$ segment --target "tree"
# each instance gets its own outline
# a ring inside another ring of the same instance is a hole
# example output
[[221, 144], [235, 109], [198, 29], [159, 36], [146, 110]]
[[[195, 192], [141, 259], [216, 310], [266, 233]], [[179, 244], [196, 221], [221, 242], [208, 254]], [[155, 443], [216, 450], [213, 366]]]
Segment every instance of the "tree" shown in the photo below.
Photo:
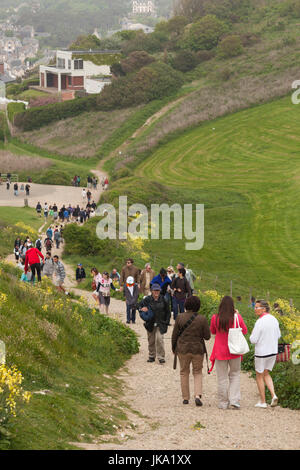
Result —
[[218, 52], [220, 56], [225, 58], [234, 57], [242, 53], [243, 49], [241, 40], [240, 36], [236, 35], [228, 35], [219, 43], [218, 48]]
[[127, 74], [137, 71], [143, 67], [152, 63], [155, 59], [151, 56], [145, 51], [134, 51], [125, 59], [121, 61], [121, 66], [123, 71]]
[[179, 51], [173, 60], [173, 65], [172, 63], [173, 68], [182, 72], [186, 72], [191, 70], [195, 68], [198, 62], [196, 54], [193, 52], [188, 50], [186, 51]]
[[215, 15], [207, 15], [202, 18], [196, 22], [186, 27], [182, 43], [184, 49], [188, 49], [196, 51], [201, 50], [209, 50], [217, 46], [220, 39], [228, 29], [227, 25], [222, 21], [218, 19]]

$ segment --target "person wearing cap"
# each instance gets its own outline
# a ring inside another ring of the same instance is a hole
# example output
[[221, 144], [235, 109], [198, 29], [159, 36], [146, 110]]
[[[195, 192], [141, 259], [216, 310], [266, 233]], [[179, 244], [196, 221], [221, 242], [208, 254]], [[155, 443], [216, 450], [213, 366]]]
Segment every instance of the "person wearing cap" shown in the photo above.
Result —
[[86, 278], [86, 275], [85, 270], [80, 262], [77, 266], [76, 273], [76, 280], [78, 284], [84, 279]]
[[124, 287], [124, 293], [126, 301], [126, 323], [129, 325], [130, 321], [134, 324], [135, 324], [136, 318], [136, 311], [139, 293], [139, 289], [138, 284], [137, 284], [132, 276], [128, 276], [126, 280], [126, 284]]
[[30, 266], [32, 274], [31, 281], [33, 284], [35, 280], [35, 274], [37, 271], [38, 282], [41, 282], [41, 263], [40, 259], [44, 260], [44, 256], [43, 255], [37, 248], [33, 247], [30, 241], [28, 241], [27, 244], [27, 249], [25, 257], [25, 264], [24, 271], [26, 275], [27, 273], [29, 265]]
[[153, 314], [145, 321], [144, 325], [147, 331], [149, 357], [147, 362], [154, 363], [157, 356], [160, 364], [165, 363], [164, 335], [167, 331], [171, 316], [168, 302], [162, 294], [160, 285], [154, 282], [151, 286], [151, 294], [147, 296], [139, 303], [138, 308], [142, 319], [144, 313]]

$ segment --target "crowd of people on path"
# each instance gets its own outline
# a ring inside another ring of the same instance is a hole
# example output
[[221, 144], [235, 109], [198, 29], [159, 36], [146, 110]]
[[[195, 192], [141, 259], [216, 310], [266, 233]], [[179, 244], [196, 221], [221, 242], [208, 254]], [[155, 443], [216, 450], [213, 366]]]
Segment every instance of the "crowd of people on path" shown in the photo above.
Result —
[[[126, 323], [136, 324], [136, 311], [144, 322], [148, 340], [148, 363], [155, 363], [157, 358], [160, 365], [166, 363], [164, 337], [171, 325], [172, 314], [175, 321], [171, 340], [175, 369], [178, 356], [180, 367], [181, 390], [184, 405], [188, 404], [190, 399], [189, 375], [191, 364], [194, 378], [194, 398], [196, 406], [202, 406], [202, 373], [205, 355], [207, 359], [207, 369], [209, 374], [216, 367], [218, 387], [218, 408], [240, 410], [241, 393], [240, 388], [240, 379], [242, 354], [231, 353], [228, 340], [230, 329], [240, 328], [243, 335], [247, 335], [247, 327], [231, 296], [225, 296], [221, 301], [217, 312], [213, 315], [209, 324], [205, 316], [199, 313], [201, 306], [200, 298], [194, 294], [194, 281], [196, 277], [192, 270], [185, 267], [183, 263], [178, 263], [175, 272], [172, 266], [162, 268], [157, 276], [148, 262], [142, 271], [134, 265], [133, 259], [129, 258], [119, 274], [115, 267], [110, 274], [106, 271], [101, 275], [95, 267], [91, 271], [93, 278], [93, 296], [99, 306], [100, 312], [108, 314], [110, 299], [110, 289], [123, 291], [126, 304]], [[269, 389], [271, 396], [271, 407], [277, 406], [278, 402], [270, 372], [273, 369], [278, 351], [278, 340], [281, 335], [277, 319], [271, 314], [268, 302], [252, 298], [254, 311], [258, 318], [250, 337], [250, 342], [255, 345], [255, 363], [256, 379], [260, 400], [255, 406], [259, 408], [267, 408], [265, 393], [265, 385]], [[205, 342], [210, 339], [215, 334], [214, 344], [210, 358], [212, 366], [209, 370], [207, 352]], [[241, 298], [237, 296], [237, 303], [241, 302]]]
[[[209, 374], [216, 367], [218, 387], [218, 408], [223, 409], [240, 409], [241, 394], [240, 385], [241, 362], [243, 354], [237, 354], [230, 351], [229, 332], [238, 326], [243, 335], [247, 335], [247, 327], [231, 296], [226, 296], [221, 300], [218, 310], [212, 317], [209, 325], [205, 316], [201, 314], [201, 301], [194, 291], [194, 283], [196, 276], [192, 270], [179, 261], [175, 269], [171, 266], [161, 269], [157, 275], [148, 262], [142, 270], [135, 266], [133, 258], [128, 258], [120, 273], [117, 268], [100, 273], [96, 267], [91, 268], [92, 284], [92, 295], [97, 304], [100, 313], [108, 315], [112, 290], [122, 292], [126, 305], [126, 324], [133, 324], [137, 323], [137, 313], [144, 323], [148, 341], [148, 363], [155, 363], [157, 358], [160, 364], [165, 364], [166, 360], [164, 337], [171, 325], [172, 314], [175, 324], [172, 332], [171, 345], [174, 356], [174, 369], [179, 358], [181, 390], [184, 405], [189, 404], [190, 398], [189, 376], [191, 364], [194, 381], [194, 398], [196, 406], [203, 406], [202, 373], [205, 355]], [[40, 237], [33, 244], [29, 237], [22, 241], [19, 237], [15, 240], [14, 249], [15, 259], [22, 271], [21, 281], [34, 283], [41, 280], [42, 276], [50, 278], [58, 290], [67, 294], [64, 284], [66, 275], [64, 266], [57, 254], [52, 256], [53, 245], [58, 249], [63, 241], [63, 224], [48, 227], [44, 241]], [[277, 406], [278, 402], [270, 372], [273, 369], [278, 351], [278, 340], [281, 336], [278, 320], [270, 313], [270, 305], [264, 300], [253, 300], [254, 313], [258, 317], [249, 340], [255, 345], [255, 363], [256, 379], [260, 400], [255, 406], [259, 408], [267, 408], [265, 386], [271, 392], [271, 407]], [[215, 335], [214, 343], [210, 359], [212, 366], [209, 371], [207, 353], [205, 342], [210, 339], [211, 335]], [[86, 278], [86, 270], [79, 262], [76, 269], [76, 281], [78, 285]], [[45, 256], [41, 253], [44, 248], [46, 252]], [[237, 304], [242, 300], [237, 297]]]
[[39, 202], [37, 203], [36, 208], [37, 214], [41, 219], [43, 215], [46, 223], [50, 219], [54, 222], [66, 223], [69, 222], [75, 222], [81, 224], [85, 223], [89, 219], [96, 216], [96, 208], [97, 206], [94, 200], [91, 201], [91, 193], [87, 196], [86, 193], [83, 202], [86, 204], [78, 205], [74, 205], [70, 204], [67, 206], [63, 205], [59, 208], [56, 203], [49, 205], [46, 201], [43, 205]]
[[[21, 279], [22, 282], [30, 283], [34, 285], [37, 282], [41, 282], [43, 276], [51, 280], [60, 292], [63, 292], [68, 295], [64, 285], [66, 275], [64, 266], [57, 254], [52, 255], [51, 251], [54, 245], [58, 250], [63, 240], [63, 226], [58, 226], [58, 225], [52, 228], [51, 225], [47, 230], [45, 239], [39, 238], [33, 243], [29, 236], [22, 240], [18, 236], [14, 243], [14, 254], [17, 265], [22, 270]], [[44, 248], [46, 252], [44, 257], [42, 252]]]

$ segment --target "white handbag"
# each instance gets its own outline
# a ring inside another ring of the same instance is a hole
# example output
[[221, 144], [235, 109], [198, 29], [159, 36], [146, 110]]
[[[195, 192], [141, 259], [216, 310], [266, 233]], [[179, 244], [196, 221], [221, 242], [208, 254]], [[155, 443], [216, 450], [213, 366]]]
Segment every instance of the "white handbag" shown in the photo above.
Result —
[[[247, 341], [242, 332], [242, 329], [239, 324], [238, 315], [234, 313], [234, 323], [233, 328], [229, 328], [228, 335], [228, 345], [230, 353], [236, 355], [241, 355], [245, 354], [249, 351], [249, 347]], [[237, 322], [237, 327], [236, 325]]]

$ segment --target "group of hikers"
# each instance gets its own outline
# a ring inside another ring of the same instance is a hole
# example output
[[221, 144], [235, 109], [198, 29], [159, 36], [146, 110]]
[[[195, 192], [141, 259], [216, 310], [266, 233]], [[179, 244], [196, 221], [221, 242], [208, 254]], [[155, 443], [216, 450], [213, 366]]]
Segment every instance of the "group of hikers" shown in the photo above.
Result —
[[[33, 284], [37, 281], [41, 282], [42, 276], [45, 276], [53, 281], [58, 290], [67, 294], [68, 294], [64, 286], [64, 283], [66, 275], [64, 266], [57, 254], [52, 257], [51, 250], [55, 241], [56, 248], [58, 248], [63, 240], [62, 236], [63, 230], [63, 226], [56, 226], [55, 228], [49, 227], [46, 233], [46, 237], [43, 243], [41, 238], [39, 238], [33, 244], [28, 236], [23, 242], [18, 236], [16, 239], [14, 245], [14, 253], [17, 264], [17, 266], [22, 270], [21, 281], [25, 282], [29, 282]], [[43, 247], [46, 251], [45, 257], [42, 253]]]
[[[218, 408], [240, 410], [241, 393], [240, 388], [240, 378], [242, 354], [234, 354], [230, 352], [228, 344], [229, 329], [240, 327], [243, 335], [247, 335], [247, 327], [241, 315], [235, 307], [231, 296], [225, 296], [221, 301], [217, 312], [212, 316], [210, 325], [204, 315], [199, 314], [201, 303], [200, 298], [194, 294], [194, 281], [196, 277], [192, 270], [185, 268], [184, 263], [177, 263], [176, 271], [171, 267], [161, 269], [157, 276], [148, 262], [142, 271], [135, 266], [133, 259], [129, 258], [119, 274], [115, 267], [110, 274], [106, 271], [100, 274], [96, 268], [92, 268], [91, 273], [93, 277], [92, 289], [94, 298], [98, 304], [100, 313], [107, 313], [110, 302], [110, 289], [123, 291], [126, 304], [126, 323], [136, 324], [136, 311], [144, 322], [148, 340], [148, 363], [155, 363], [157, 358], [160, 365], [166, 363], [164, 337], [170, 325], [172, 312], [175, 321], [171, 342], [175, 369], [177, 356], [179, 360], [182, 397], [184, 405], [188, 404], [190, 399], [189, 377], [191, 364], [194, 378], [194, 397], [196, 406], [202, 406], [202, 373], [204, 358], [207, 354], [205, 341], [216, 335], [210, 359], [212, 366], [208, 371], [210, 373], [215, 365], [218, 382]], [[270, 305], [264, 300], [255, 300], [254, 311], [258, 318], [250, 337], [251, 343], [255, 344], [255, 362], [256, 378], [260, 400], [255, 406], [259, 408], [267, 408], [265, 393], [265, 384], [271, 393], [271, 407], [277, 406], [278, 400], [269, 371], [273, 369], [278, 351], [278, 340], [281, 335], [278, 321], [270, 312]]]
[[[87, 185], [86, 183], [87, 189], [91, 189], [92, 188], [96, 190], [97, 190], [98, 185], [98, 181], [97, 177], [88, 175], [87, 180]], [[81, 186], [81, 177], [77, 175], [76, 174], [72, 180], [71, 179], [72, 186], [79, 187]], [[108, 190], [108, 178], [106, 177], [102, 177], [101, 182], [102, 189], [106, 190], [107, 188]]]
[[89, 198], [87, 203], [83, 208], [83, 205], [73, 205], [69, 204], [68, 206], [64, 205], [60, 208], [58, 208], [57, 204], [49, 205], [46, 201], [43, 206], [40, 202], [37, 203], [36, 208], [37, 215], [40, 217], [44, 216], [46, 222], [50, 218], [55, 222], [59, 220], [61, 223], [70, 221], [79, 223], [83, 224], [87, 220], [92, 217], [97, 216], [95, 211], [97, 206], [94, 200], [91, 202]]

